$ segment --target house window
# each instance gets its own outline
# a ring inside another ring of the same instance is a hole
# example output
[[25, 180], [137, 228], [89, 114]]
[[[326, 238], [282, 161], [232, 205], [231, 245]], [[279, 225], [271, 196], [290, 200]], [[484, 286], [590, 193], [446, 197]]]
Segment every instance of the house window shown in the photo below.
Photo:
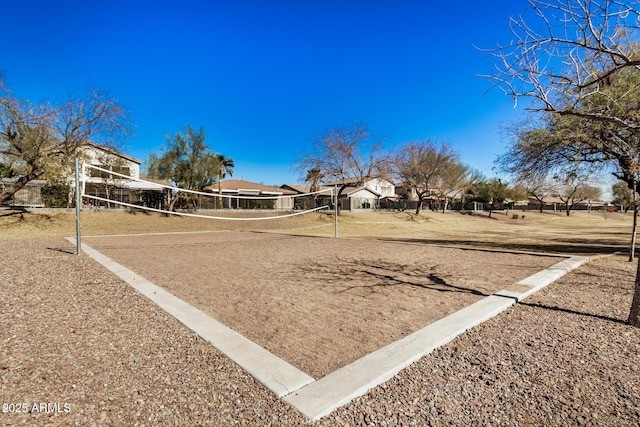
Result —
[[[92, 177], [106, 179], [119, 178], [119, 176], [114, 176], [104, 171], [91, 168], [88, 174]], [[114, 172], [124, 175], [131, 176], [131, 169], [127, 166], [111, 166], [113, 167], [108, 167], [108, 169]], [[107, 167], [103, 168], [107, 169]]]

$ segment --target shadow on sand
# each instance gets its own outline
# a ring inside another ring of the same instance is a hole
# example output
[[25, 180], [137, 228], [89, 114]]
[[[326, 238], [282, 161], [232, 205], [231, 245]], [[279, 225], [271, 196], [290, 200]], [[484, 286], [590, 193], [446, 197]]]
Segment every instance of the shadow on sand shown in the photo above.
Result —
[[403, 238], [379, 238], [375, 240], [394, 242], [400, 242], [429, 245], [442, 245], [458, 247], [462, 249], [467, 248], [485, 248], [497, 250], [534, 252], [579, 255], [610, 254], [620, 252], [625, 252], [629, 249], [622, 244], [610, 240], [576, 239], [556, 239], [539, 243], [520, 243], [506, 242], [476, 241], [448, 239], [425, 239]]
[[583, 312], [578, 311], [566, 308], [555, 306], [536, 303], [531, 303], [519, 301], [517, 304], [528, 307], [553, 311], [576, 315], [584, 316], [615, 323], [622, 324], [627, 324], [627, 322], [620, 319], [615, 318], [603, 315], [596, 314]]

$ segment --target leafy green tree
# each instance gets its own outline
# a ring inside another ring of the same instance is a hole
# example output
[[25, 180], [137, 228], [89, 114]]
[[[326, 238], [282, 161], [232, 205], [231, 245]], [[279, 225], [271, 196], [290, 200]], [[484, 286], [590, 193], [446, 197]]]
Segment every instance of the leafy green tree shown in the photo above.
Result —
[[150, 154], [148, 171], [151, 176], [168, 180], [176, 187], [169, 201], [169, 209], [174, 211], [177, 201], [184, 201], [191, 204], [195, 207], [193, 194], [180, 190], [200, 191], [206, 186], [216, 182], [220, 175], [220, 162], [215, 154], [211, 152], [205, 141], [205, 134], [202, 127], [196, 132], [190, 125], [183, 134], [179, 132], [172, 136], [167, 137], [168, 146], [160, 157], [154, 153]]
[[469, 190], [469, 196], [474, 200], [488, 204], [489, 208], [489, 218], [491, 218], [494, 210], [502, 208], [507, 200], [514, 197], [515, 193], [514, 189], [500, 179], [496, 178], [493, 178], [488, 180], [482, 179], [472, 185]]
[[627, 183], [619, 181], [612, 185], [612, 194], [614, 198], [612, 202], [616, 205], [621, 205], [625, 213], [635, 204], [634, 196], [629, 188]]
[[320, 182], [324, 179], [324, 175], [321, 169], [316, 168], [312, 168], [307, 170], [304, 181], [310, 184], [309, 192], [313, 193], [313, 200], [314, 202], [313, 207], [316, 207], [316, 203], [318, 199], [318, 193], [317, 193], [320, 189]]
[[68, 207], [68, 202], [69, 196], [71, 189], [68, 184], [58, 183], [52, 183], [46, 185], [41, 189], [41, 193], [43, 200], [45, 206], [51, 208], [59, 208]]
[[612, 186], [612, 193], [614, 197], [613, 203], [616, 204], [622, 205], [625, 213], [631, 208], [634, 214], [633, 219], [632, 236], [630, 245], [629, 256], [629, 261], [633, 261], [635, 257], [638, 217], [638, 212], [640, 205], [636, 188], [629, 188], [629, 184], [622, 181], [619, 181]]
[[0, 163], [0, 178], [9, 177], [9, 178], [13, 176], [14, 171], [12, 169], [10, 165], [7, 165]]

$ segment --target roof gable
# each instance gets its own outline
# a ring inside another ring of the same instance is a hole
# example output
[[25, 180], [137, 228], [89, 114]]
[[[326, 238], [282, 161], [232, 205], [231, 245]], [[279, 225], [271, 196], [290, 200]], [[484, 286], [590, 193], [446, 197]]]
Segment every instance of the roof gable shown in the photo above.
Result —
[[135, 158], [127, 155], [119, 151], [109, 147], [95, 143], [95, 142], [88, 141], [80, 145], [80, 148], [87, 147], [94, 148], [92, 149], [98, 150], [111, 155], [119, 157], [136, 164], [141, 165], [143, 162]]
[[361, 187], [347, 187], [350, 189], [345, 193], [347, 197], [351, 197], [352, 195], [357, 193], [361, 191], [366, 191], [372, 194], [377, 197], [380, 197], [381, 195], [372, 189], [368, 187], [364, 186], [359, 186]]
[[[304, 184], [284, 184], [279, 188], [283, 189], [293, 191], [299, 194], [305, 194], [311, 192], [311, 186]], [[325, 191], [334, 188], [329, 186], [323, 185], [318, 186], [319, 191]]]

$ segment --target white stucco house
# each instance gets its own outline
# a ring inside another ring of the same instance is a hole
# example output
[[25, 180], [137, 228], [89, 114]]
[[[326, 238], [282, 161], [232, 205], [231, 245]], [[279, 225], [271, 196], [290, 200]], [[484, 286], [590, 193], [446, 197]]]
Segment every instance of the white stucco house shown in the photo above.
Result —
[[369, 178], [360, 183], [358, 179], [352, 178], [350, 179], [342, 180], [323, 183], [323, 185], [328, 187], [335, 186], [341, 187], [346, 185], [340, 196], [341, 209], [355, 211], [364, 210], [379, 209], [381, 200], [397, 198], [394, 184], [383, 178]]
[[[129, 176], [134, 179], [139, 179], [141, 161], [111, 148], [89, 142], [82, 145], [78, 150], [78, 155], [86, 165], [91, 165], [114, 171], [114, 172]], [[102, 183], [108, 174], [104, 172], [89, 167], [85, 169], [86, 174], [85, 179], [87, 183]]]
[[[163, 203], [163, 198], [154, 193], [162, 193], [168, 190], [157, 183], [136, 181], [140, 178], [140, 169], [141, 161], [114, 149], [90, 142], [86, 142], [79, 149], [79, 156], [85, 164], [83, 180], [85, 184], [85, 194], [126, 203], [150, 205], [152, 199], [154, 207]], [[131, 180], [90, 167], [95, 166], [133, 178]], [[85, 203], [102, 206], [109, 202], [88, 198]], [[73, 185], [73, 177], [70, 177], [70, 184]]]
[[[165, 190], [161, 185], [130, 180], [90, 167], [92, 165], [124, 175], [128, 176], [135, 180], [140, 179], [140, 166], [142, 162], [117, 150], [91, 142], [87, 142], [78, 148], [77, 155], [87, 167], [83, 168], [84, 173], [81, 178], [84, 184], [84, 193], [91, 196], [128, 203], [139, 204], [148, 204], [152, 199], [154, 204], [162, 203], [162, 194]], [[29, 182], [25, 187], [17, 192], [9, 201], [8, 205], [31, 207], [63, 207], [59, 205], [71, 206], [73, 199], [72, 195], [75, 184], [75, 172], [71, 168], [65, 180], [68, 187], [68, 199], [64, 204], [59, 200], [54, 203], [43, 194], [43, 190], [49, 183], [44, 180], [37, 180]], [[84, 198], [83, 205], [106, 206], [109, 202], [88, 198]], [[12, 179], [4, 178], [0, 184], [8, 185]]]

